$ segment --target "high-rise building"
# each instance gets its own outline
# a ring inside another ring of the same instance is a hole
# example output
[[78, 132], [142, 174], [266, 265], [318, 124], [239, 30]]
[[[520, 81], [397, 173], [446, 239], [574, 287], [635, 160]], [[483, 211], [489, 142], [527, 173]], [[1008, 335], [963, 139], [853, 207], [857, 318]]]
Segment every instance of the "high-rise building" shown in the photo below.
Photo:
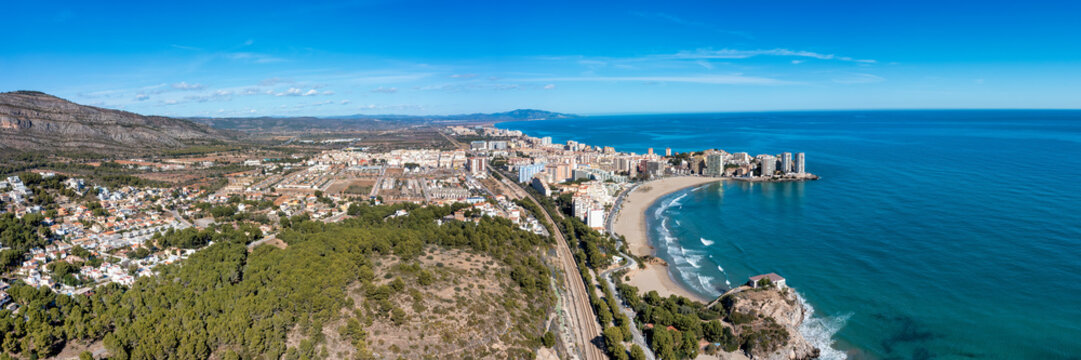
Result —
[[541, 145], [545, 146], [553, 144], [552, 143], [552, 138], [550, 137], [542, 137], [541, 140]]
[[486, 158], [482, 157], [470, 157], [467, 162], [467, 166], [471, 173], [475, 175], [486, 172]]
[[665, 156], [667, 157], [671, 157], [672, 155], [672, 151], [670, 147], [666, 147], [665, 152]]
[[488, 146], [486, 141], [480, 140], [476, 140], [478, 141], [471, 141], [470, 146], [471, 150], [483, 150], [487, 149]]
[[712, 152], [706, 155], [706, 164], [705, 175], [712, 176], [719, 176], [723, 175], [724, 170], [724, 166], [725, 160], [723, 154], [716, 152]]
[[775, 173], [776, 169], [776, 157], [771, 155], [758, 155], [759, 163], [759, 176], [771, 176]]
[[654, 151], [652, 147], [651, 147], [649, 148], [648, 149], [648, 155], [653, 155], [654, 153]]
[[792, 153], [788, 152], [783, 152], [781, 160], [781, 171], [786, 174], [793, 172]]
[[539, 164], [524, 165], [519, 168], [519, 182], [524, 183], [528, 182], [538, 173], [542, 172], [545, 168], [545, 163], [537, 163]]
[[556, 164], [549, 164], [545, 166], [545, 170], [550, 175], [552, 183], [561, 183], [568, 180], [573, 176], [572, 168], [569, 164], [561, 163]]
[[594, 229], [602, 229], [604, 226], [604, 218], [605, 214], [603, 209], [590, 209], [586, 217], [587, 226]]
[[658, 176], [663, 175], [664, 170], [666, 162], [661, 161], [647, 161], [645, 170], [652, 176]]
[[795, 172], [799, 174], [804, 174], [806, 170], [805, 169], [805, 155], [803, 152], [795, 153]]

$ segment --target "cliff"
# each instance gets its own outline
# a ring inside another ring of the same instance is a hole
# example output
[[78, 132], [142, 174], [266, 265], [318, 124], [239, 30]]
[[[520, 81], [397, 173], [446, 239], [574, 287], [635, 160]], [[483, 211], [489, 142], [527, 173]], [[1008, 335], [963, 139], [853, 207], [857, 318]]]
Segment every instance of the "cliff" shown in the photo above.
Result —
[[23, 150], [118, 152], [144, 149], [175, 148], [190, 144], [219, 142], [231, 139], [229, 133], [190, 121], [158, 116], [145, 116], [129, 112], [81, 105], [44, 93], [29, 91], [0, 93], [0, 148]]
[[742, 352], [751, 359], [785, 360], [804, 359], [813, 359], [819, 357], [819, 350], [809, 343], [797, 330], [805, 319], [806, 311], [793, 290], [789, 288], [779, 288], [772, 286], [765, 288], [753, 289], [743, 286], [718, 300], [728, 313], [734, 332], [743, 341]]

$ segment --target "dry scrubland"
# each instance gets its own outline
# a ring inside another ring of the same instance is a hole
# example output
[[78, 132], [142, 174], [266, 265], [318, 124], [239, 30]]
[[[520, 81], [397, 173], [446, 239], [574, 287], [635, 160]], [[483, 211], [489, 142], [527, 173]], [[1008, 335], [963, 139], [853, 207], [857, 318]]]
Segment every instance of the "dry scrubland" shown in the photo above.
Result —
[[[349, 295], [355, 306], [342, 309], [342, 318], [323, 327], [328, 358], [355, 358], [355, 348], [341, 330], [347, 328], [349, 319], [354, 319], [364, 327], [369, 350], [376, 359], [431, 359], [530, 358], [530, 353], [536, 349], [535, 341], [545, 332], [546, 317], [530, 314], [522, 305], [528, 301], [547, 301], [551, 305], [551, 299], [527, 299], [510, 277], [511, 269], [489, 256], [456, 249], [447, 249], [433, 246], [426, 249], [426, 255], [405, 264], [393, 255], [377, 259], [374, 271], [377, 279], [373, 284], [402, 289], [387, 297], [389, 309], [375, 296], [367, 296], [365, 289], [357, 284], [350, 286]], [[303, 332], [299, 325], [288, 338], [289, 346], [299, 346]]]

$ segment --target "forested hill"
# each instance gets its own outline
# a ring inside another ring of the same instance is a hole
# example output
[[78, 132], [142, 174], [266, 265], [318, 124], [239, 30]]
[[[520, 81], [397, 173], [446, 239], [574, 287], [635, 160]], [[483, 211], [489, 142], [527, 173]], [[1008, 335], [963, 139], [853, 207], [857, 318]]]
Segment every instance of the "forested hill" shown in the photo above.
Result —
[[[539, 255], [550, 246], [549, 239], [521, 230], [505, 219], [481, 218], [478, 223], [452, 221], [439, 226], [436, 221], [463, 206], [439, 207], [352, 205], [349, 212], [356, 217], [330, 225], [300, 217], [286, 218], [278, 238], [289, 244], [283, 249], [263, 244], [249, 251], [245, 245], [260, 235], [227, 227], [197, 235], [178, 232], [155, 238], [157, 242], [184, 243], [174, 236], [206, 236], [215, 243], [178, 264], [163, 266], [158, 276], [140, 278], [130, 289], [117, 285], [100, 286], [90, 295], [66, 296], [16, 283], [8, 291], [21, 310], [18, 316], [0, 309], [0, 359], [7, 354], [25, 358], [54, 356], [66, 347], [102, 342], [112, 359], [313, 359], [370, 358], [375, 353], [412, 358], [529, 358], [540, 345], [544, 322], [555, 303], [548, 272]], [[388, 217], [400, 209], [409, 211], [409, 216]], [[463, 346], [469, 341], [482, 346]]]
[[13, 150], [28, 150], [112, 152], [125, 152], [141, 149], [179, 148], [187, 144], [220, 142], [231, 139], [231, 133], [186, 120], [157, 116], [145, 116], [129, 112], [81, 105], [44, 93], [33, 91], [0, 92], [0, 149]]

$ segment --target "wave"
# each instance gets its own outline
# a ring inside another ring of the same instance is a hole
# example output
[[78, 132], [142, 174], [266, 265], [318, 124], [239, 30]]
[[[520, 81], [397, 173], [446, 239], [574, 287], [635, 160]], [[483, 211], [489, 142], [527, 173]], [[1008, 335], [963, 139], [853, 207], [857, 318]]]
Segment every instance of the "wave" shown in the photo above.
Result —
[[814, 317], [814, 308], [797, 292], [796, 294], [799, 301], [805, 310], [804, 322], [799, 327], [800, 334], [812, 345], [820, 350], [820, 359], [829, 360], [840, 360], [847, 359], [847, 355], [843, 352], [832, 347], [835, 342], [833, 338], [838, 331], [843, 328], [847, 321], [854, 314], [848, 313], [840, 316], [832, 317]]
[[717, 291], [713, 286], [715, 278], [702, 274], [691, 269], [680, 269], [677, 273], [682, 280], [693, 290], [715, 296], [719, 295]]
[[662, 218], [659, 229], [659, 234], [661, 238], [667, 246], [671, 246], [676, 239], [671, 233], [667, 226], [668, 218], [664, 217], [666, 218]]
[[685, 256], [686, 262], [696, 269], [701, 268], [701, 261], [706, 257], [702, 255], [691, 255], [689, 254]]
[[681, 205], [681, 200], [685, 198], [689, 194], [683, 194], [679, 196], [667, 201], [663, 203], [655, 210], [654, 215], [659, 217], [669, 208], [677, 205]]
[[714, 289], [712, 284], [714, 280], [714, 278], [707, 276], [698, 274], [697, 276], [698, 284], [702, 287], [700, 288], [708, 293], [716, 293], [716, 290]]
[[714, 244], [714, 242], [713, 240], [709, 240], [704, 238], [700, 238], [701, 243], [706, 246], [710, 246], [710, 245]]

